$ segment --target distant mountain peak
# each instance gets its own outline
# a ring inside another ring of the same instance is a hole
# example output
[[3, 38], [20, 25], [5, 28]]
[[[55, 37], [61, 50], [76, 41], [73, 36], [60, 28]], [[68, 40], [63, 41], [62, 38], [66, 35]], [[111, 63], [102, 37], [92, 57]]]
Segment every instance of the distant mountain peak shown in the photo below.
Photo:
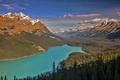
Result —
[[113, 21], [105, 20], [107, 21], [102, 22], [101, 25], [99, 25], [89, 28], [78, 30], [80, 29], [76, 30], [72, 29], [68, 31], [66, 31], [55, 33], [57, 35], [63, 37], [67, 37], [78, 38], [82, 37], [87, 38], [87, 37], [91, 38], [92, 37], [96, 38], [101, 37], [108, 37], [109, 35], [110, 38], [114, 38], [112, 37], [116, 38], [120, 38], [120, 36], [118, 35], [120, 32], [120, 22], [118, 23], [117, 23]]

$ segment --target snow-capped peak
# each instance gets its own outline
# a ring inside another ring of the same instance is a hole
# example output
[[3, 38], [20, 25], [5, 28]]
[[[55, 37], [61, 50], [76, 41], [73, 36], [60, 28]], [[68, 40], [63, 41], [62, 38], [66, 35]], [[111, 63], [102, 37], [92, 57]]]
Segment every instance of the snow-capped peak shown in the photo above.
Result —
[[5, 16], [9, 16], [13, 13], [10, 12], [8, 13], [3, 15], [3, 17]]
[[17, 14], [17, 15], [21, 17], [25, 17], [26, 15], [21, 12]]
[[21, 12], [17, 14], [16, 12], [14, 15], [17, 16], [21, 17], [20, 18], [20, 20], [26, 20], [24, 19], [31, 20], [31, 18], [30, 17], [25, 15], [25, 14]]
[[22, 12], [13, 14], [10, 12], [2, 16], [5, 17], [13, 19], [17, 17], [19, 17], [21, 21], [22, 20], [27, 20], [31, 22], [33, 26], [36, 22], [37, 23], [41, 21], [39, 19], [35, 20], [33, 20], [28, 16], [23, 13]]

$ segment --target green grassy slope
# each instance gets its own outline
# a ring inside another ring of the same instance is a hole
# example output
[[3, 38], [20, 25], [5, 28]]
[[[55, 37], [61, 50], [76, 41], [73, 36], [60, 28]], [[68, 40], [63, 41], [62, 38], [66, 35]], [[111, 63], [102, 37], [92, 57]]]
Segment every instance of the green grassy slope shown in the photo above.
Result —
[[102, 41], [88, 40], [80, 41], [76, 41], [72, 42], [74, 41], [68, 42], [68, 45], [75, 46], [79, 46], [83, 48], [83, 50], [89, 53], [95, 53], [99, 51], [104, 51], [113, 50], [120, 49], [120, 39], [116, 39], [112, 41]]
[[[36, 53], [43, 52], [37, 49], [38, 48], [33, 47], [33, 45], [35, 46], [39, 46], [45, 49], [46, 50], [50, 47], [63, 45], [64, 44], [62, 40], [60, 39], [62, 41], [59, 41], [55, 39], [53, 39], [48, 36], [44, 37], [45, 36], [39, 36], [32, 34], [24, 32], [20, 33], [22, 34], [18, 34], [14, 36], [6, 35], [0, 35], [0, 60], [5, 59], [9, 59], [18, 58], [20, 57], [32, 55]], [[56, 37], [57, 36], [52, 35], [52, 36]]]

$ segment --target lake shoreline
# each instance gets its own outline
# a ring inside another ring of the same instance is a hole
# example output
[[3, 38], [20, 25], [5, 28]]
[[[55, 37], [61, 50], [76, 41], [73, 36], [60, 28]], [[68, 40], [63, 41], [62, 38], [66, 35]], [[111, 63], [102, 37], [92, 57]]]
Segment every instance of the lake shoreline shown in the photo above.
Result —
[[[41, 52], [36, 53], [31, 55], [21, 57], [9, 59], [0, 59], [0, 61], [6, 61], [13, 60], [17, 60], [23, 58], [30, 57], [40, 53], [43, 53]], [[47, 50], [43, 51], [44, 52], [49, 50], [49, 48], [51, 48], [50, 46]], [[87, 51], [84, 51], [83, 46], [81, 50], [85, 52]], [[71, 53], [70, 53], [66, 59], [68, 58]], [[72, 46], [72, 45], [67, 44], [67, 45]], [[66, 45], [64, 44], [60, 46]], [[75, 47], [80, 47], [78, 46], [77, 46]], [[57, 47], [55, 46], [54, 46], [53, 47]], [[61, 62], [62, 62], [62, 61], [61, 60]]]
[[[0, 59], [0, 61], [6, 61], [13, 60], [17, 60], [23, 58], [30, 57], [40, 53], [43, 53], [41, 52], [37, 52], [39, 53], [35, 53], [31, 55], [24, 56], [16, 58], [8, 59]], [[52, 47], [50, 47], [46, 50], [42, 52], [44, 52], [50, 50], [48, 49]], [[59, 45], [61, 46], [65, 45], [64, 43], [63, 45]], [[55, 47], [57, 46], [52, 46]], [[67, 45], [68, 45], [68, 44], [67, 43]]]

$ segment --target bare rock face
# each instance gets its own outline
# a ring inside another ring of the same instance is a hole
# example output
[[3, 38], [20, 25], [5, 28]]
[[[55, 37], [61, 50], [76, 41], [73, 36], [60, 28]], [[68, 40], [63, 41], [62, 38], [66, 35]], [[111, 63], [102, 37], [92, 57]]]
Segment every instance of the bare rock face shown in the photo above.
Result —
[[28, 16], [27, 16], [21, 12], [19, 13], [12, 14], [11, 12], [8, 13], [2, 16], [0, 14], [0, 35], [5, 35], [6, 34], [15, 36], [13, 35], [18, 34], [19, 34], [23, 31], [38, 35], [39, 35], [39, 36], [50, 32], [43, 23], [38, 20], [38, 19], [34, 21]]

